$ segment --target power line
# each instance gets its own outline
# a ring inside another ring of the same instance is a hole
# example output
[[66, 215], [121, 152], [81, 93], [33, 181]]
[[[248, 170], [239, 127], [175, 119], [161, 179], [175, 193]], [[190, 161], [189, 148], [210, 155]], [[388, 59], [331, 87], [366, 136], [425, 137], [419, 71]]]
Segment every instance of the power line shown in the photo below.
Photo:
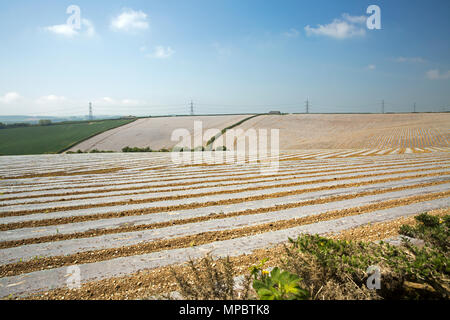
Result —
[[245, 104], [209, 104], [196, 103], [197, 106], [219, 107], [264, 107], [283, 106], [288, 106], [297, 107], [302, 104], [300, 103], [296, 103], [282, 104], [278, 103], [268, 104], [257, 104], [253, 105]]
[[171, 104], [167, 105], [114, 105], [108, 106], [110, 105], [97, 106], [97, 108], [153, 108], [172, 107], [179, 107], [181, 108], [187, 106], [184, 104]]
[[[278, 108], [283, 112], [299, 112], [303, 104], [305, 108], [303, 112], [307, 114], [310, 112], [311, 103], [308, 98], [304, 103], [290, 103], [254, 104], [255, 105], [243, 104], [218, 104], [196, 103], [194, 108], [194, 104], [193, 100], [188, 100], [188, 109], [186, 109], [186, 104], [157, 104], [153, 105], [149, 104], [129, 105], [120, 104], [112, 105], [104, 105], [99, 102], [100, 105], [96, 105], [96, 114], [110, 113], [145, 114], [187, 115], [204, 114], [221, 114], [242, 112], [265, 113], [265, 108]], [[383, 114], [387, 112], [386, 108], [393, 112], [418, 112], [430, 109], [439, 112], [446, 111], [446, 107], [441, 106], [429, 107], [421, 107], [419, 111], [416, 101], [409, 105], [400, 103], [398, 104], [383, 100], [367, 104], [355, 105], [319, 105], [315, 104], [314, 112], [320, 113], [326, 111], [325, 113], [351, 111], [357, 108], [362, 112], [375, 113], [380, 110]], [[85, 104], [82, 103], [77, 106], [71, 105], [63, 107], [51, 107], [47, 110], [40, 110], [36, 112], [31, 112], [30, 116], [35, 116], [44, 115], [49, 116], [56, 113], [75, 114], [81, 115], [85, 114]], [[94, 119], [93, 112], [93, 103], [89, 101], [87, 118], [90, 120]]]

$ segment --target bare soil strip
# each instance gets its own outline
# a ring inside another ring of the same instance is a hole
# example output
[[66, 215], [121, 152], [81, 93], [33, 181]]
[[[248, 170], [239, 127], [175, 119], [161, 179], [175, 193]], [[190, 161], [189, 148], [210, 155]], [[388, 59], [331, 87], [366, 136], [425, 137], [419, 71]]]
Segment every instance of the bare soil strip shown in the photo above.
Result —
[[[186, 181], [186, 179], [184, 179], [184, 183], [188, 183], [185, 185], [189, 185], [189, 182], [201, 183], [205, 183], [204, 182], [205, 177], [202, 176], [202, 179], [196, 178], [197, 181]], [[38, 190], [40, 189], [36, 189], [36, 187], [30, 186], [30, 188], [23, 187], [22, 190], [24, 190], [27, 196], [31, 195], [29, 190]], [[88, 184], [86, 190], [84, 191], [89, 191], [93, 190], [92, 183], [94, 183], [95, 184], [94, 180], [91, 184]], [[110, 183], [106, 185], [110, 187], [114, 185], [115, 186], [119, 184], [116, 180], [114, 183]], [[131, 187], [136, 187], [134, 186], [133, 185], [135, 180], [132, 181], [134, 182], [125, 182]], [[57, 187], [59, 188], [50, 188], [56, 190], [58, 189], [60, 190], [65, 186], [61, 185]], [[69, 184], [71, 185], [68, 185], [71, 190], [75, 187], [73, 184]], [[156, 182], [154, 183], [161, 183], [161, 180], [155, 180]], [[103, 181], [108, 178], [106, 177], [102, 177]], [[2, 192], [5, 194], [9, 194], [11, 192]], [[219, 176], [223, 179], [225, 177], [223, 176]], [[170, 183], [166, 183], [166, 185], [171, 185]], [[323, 167], [321, 167], [321, 170], [323, 170]], [[144, 180], [140, 183], [145, 182]], [[41, 190], [46, 190], [44, 189], [40, 188], [42, 189]], [[163, 185], [160, 186], [164, 186], [164, 183]], [[36, 191], [39, 192], [41, 191]]]
[[[201, 176], [202, 179], [217, 178], [223, 178], [219, 181], [222, 181], [225, 177], [229, 179], [232, 177], [239, 177], [234, 180], [241, 180], [243, 176], [253, 173], [252, 172], [258, 176], [260, 176], [258, 171], [248, 171], [250, 172], [238, 173], [231, 173], [216, 175], [218, 174], [209, 175], [206, 173], [202, 173]], [[409, 162], [405, 159], [397, 160], [393, 163], [392, 161], [380, 161], [376, 162], [377, 166], [391, 165], [410, 164], [416, 164], [425, 163], [429, 164], [438, 163], [442, 163], [442, 160], [438, 159], [431, 158], [433, 161], [427, 160], [417, 161], [413, 162]], [[172, 185], [174, 186], [189, 185], [191, 181], [185, 181], [191, 178], [187, 176], [182, 172], [177, 172], [177, 177], [173, 178], [168, 178], [166, 174], [160, 176], [163, 180], [164, 182], [177, 181], [179, 182]], [[317, 163], [317, 160], [310, 164], [314, 166], [320, 165], [320, 169], [329, 168], [334, 168], [341, 165], [347, 165], [349, 164], [344, 162], [341, 164], [328, 166], [326, 165]], [[94, 184], [90, 183], [83, 186], [75, 186], [78, 188], [86, 188], [101, 187], [110, 186], [110, 184]], [[128, 181], [124, 182], [119, 182], [115, 181], [113, 185], [127, 185], [135, 183]], [[161, 179], [153, 179], [151, 180], [147, 180], [142, 182], [149, 183], [157, 183], [162, 181]], [[375, 164], [375, 161], [366, 161], [361, 163], [361, 165]], [[46, 188], [41, 190], [54, 190], [61, 189], [61, 187], [56, 187], [52, 188]], [[181, 174], [183, 174], [183, 180], [186, 182], [179, 183]], [[68, 181], [72, 186], [77, 182], [75, 181]], [[11, 192], [4, 192], [4, 194], [11, 194], [16, 193], [13, 191]], [[202, 183], [205, 181], [201, 180], [196, 183]], [[85, 183], [86, 181], [84, 178], [81, 182]], [[31, 184], [35, 184], [37, 182], [32, 181]], [[294, 168], [293, 170], [298, 170], [298, 168]], [[194, 176], [193, 178], [198, 178], [198, 176]], [[271, 176], [279, 176], [278, 174]], [[215, 173], [215, 170], [210, 172]], [[165, 183], [164, 186], [168, 186]]]
[[49, 257], [28, 261], [4, 265], [0, 266], [0, 277], [13, 276], [34, 271], [76, 264], [89, 263], [97, 261], [107, 260], [113, 258], [139, 255], [157, 251], [196, 246], [212, 242], [238, 238], [268, 232], [324, 221], [337, 219], [348, 216], [357, 215], [377, 210], [403, 206], [414, 203], [437, 199], [446, 198], [450, 195], [450, 191], [386, 201], [374, 204], [342, 210], [332, 211], [321, 214], [295, 219], [278, 221], [260, 225], [228, 230], [201, 233], [167, 240], [161, 240], [116, 248], [81, 252], [73, 255]]
[[[253, 166], [253, 168], [247, 169], [240, 167], [240, 172], [236, 174], [234, 168], [224, 169], [215, 168], [204, 172], [188, 170], [180, 170], [176, 166], [158, 174], [145, 175], [143, 176], [155, 179], [144, 182], [179, 181], [179, 177], [182, 173], [184, 181], [196, 177], [200, 174], [202, 178], [222, 178], [226, 175], [231, 174], [235, 176], [244, 176], [252, 173], [259, 174], [258, 166]], [[54, 179], [41, 180], [31, 179], [28, 181], [20, 181], [19, 185], [26, 186], [26, 185], [33, 186], [41, 184], [44, 186], [54, 183], [66, 183], [73, 184], [90, 182], [90, 186], [98, 177], [87, 177], [89, 178], [64, 180]], [[313, 167], [320, 165], [320, 169], [327, 168], [331, 169], [336, 167], [348, 165], [348, 161], [343, 161], [328, 163], [319, 162], [315, 160], [311, 160], [299, 165], [295, 163], [288, 164], [281, 167], [287, 170], [294, 169], [306, 169], [312, 166]], [[364, 161], [359, 160], [351, 164], [368, 165], [373, 165], [408, 164], [407, 159], [389, 159], [391, 160], [375, 161], [366, 160]], [[136, 174], [132, 169], [126, 169], [127, 174], [111, 175], [110, 173], [105, 177], [101, 177], [107, 180], [113, 179], [116, 182], [130, 177]], [[421, 157], [420, 159], [416, 159], [408, 163], [436, 163], [440, 161], [442, 157]], [[2, 180], [7, 184], [8, 178]], [[18, 184], [13, 178], [14, 186]], [[129, 183], [125, 180], [125, 184]]]
[[[76, 205], [72, 206], [48, 208], [44, 209], [47, 213], [52, 212], [64, 211], [81, 209], [105, 207], [124, 205], [148, 203], [163, 201], [179, 200], [189, 198], [196, 198], [214, 195], [227, 194], [234, 194], [246, 191], [254, 191], [275, 188], [292, 187], [311, 184], [311, 181], [306, 181], [304, 182], [296, 182], [267, 186], [251, 187], [235, 190], [228, 190], [182, 195], [178, 195], [161, 197], [157, 197], [137, 200], [119, 201], [104, 203], [100, 203], [85, 205]], [[322, 183], [327, 182], [366, 178], [381, 176], [385, 175], [428, 171], [431, 169], [427, 168], [428, 169], [413, 169], [390, 172], [370, 174], [339, 178], [314, 180], [314, 183]], [[36, 210], [10, 211], [0, 212], [0, 218], [5, 217], [25, 215], [42, 212], [43, 209], [34, 209]], [[433, 168], [433, 170], [448, 169], [448, 166], [439, 167]], [[436, 176], [443, 173], [437, 173]], [[420, 175], [423, 176], [430, 176], [428, 175]]]
[[261, 195], [217, 201], [211, 201], [200, 203], [192, 203], [184, 205], [177, 205], [161, 207], [156, 207], [143, 209], [115, 212], [78, 216], [72, 216], [50, 219], [45, 219], [34, 221], [26, 221], [14, 223], [0, 224], [0, 231], [3, 231], [31, 227], [38, 227], [87, 221], [128, 216], [132, 216], [148, 214], [159, 212], [166, 212], [212, 206], [232, 204], [241, 203], [250, 201], [282, 197], [316, 191], [331, 190], [339, 188], [347, 188], [386, 182], [405, 180], [406, 179], [439, 176], [444, 173], [437, 173], [416, 175], [393, 178], [381, 179], [367, 181], [355, 183], [341, 184], [313, 188], [287, 191], [269, 194]]
[[25, 179], [29, 178], [46, 177], [67, 176], [87, 175], [96, 174], [101, 174], [117, 172], [118, 171], [128, 169], [123, 167], [122, 167], [118, 167], [116, 168], [106, 169], [102, 169], [86, 171], [69, 172], [65, 171], [50, 172], [46, 173], [38, 174], [32, 174], [20, 176], [4, 177], [0, 177], [0, 179]]
[[[119, 201], [128, 201], [127, 206], [132, 196], [133, 201], [138, 201], [141, 199], [148, 199], [148, 195], [161, 194], [160, 197], [167, 196], [175, 196], [181, 193], [197, 194], [200, 188], [194, 188], [179, 190], [174, 189], [166, 190], [160, 190], [150, 193], [146, 192], [128, 193], [122, 193], [89, 197], [66, 198], [58, 199], [49, 199], [46, 201], [39, 201], [27, 202], [22, 204], [18, 203], [9, 203], [4, 206], [0, 206], [0, 211], [6, 212], [9, 211], [15, 212], [32, 209], [35, 210], [45, 211], [51, 206], [54, 208], [64, 208], [71, 205], [84, 205], [86, 199], [93, 199], [91, 204], [98, 203], [103, 203], [99, 200], [105, 199], [104, 204]], [[288, 181], [289, 182], [305, 182], [310, 181], [311, 185], [313, 183], [314, 179], [322, 177], [320, 176], [311, 176], [295, 177], [280, 179], [267, 179], [256, 181], [251, 185], [254, 187], [266, 187], [272, 189], [270, 186], [275, 185], [280, 182]], [[225, 184], [221, 186], [208, 186], [208, 192], [232, 190], [236, 184]], [[356, 170], [334, 175], [326, 175], [328, 179], [341, 179], [353, 174], [361, 173]], [[271, 193], [277, 190], [270, 190]], [[37, 207], [30, 207], [37, 204]], [[244, 186], [248, 186], [250, 184], [244, 184]], [[323, 182], [319, 182], [319, 184], [324, 184]], [[435, 168], [427, 168], [431, 170]], [[395, 175], [395, 171], [391, 173]], [[202, 189], [206, 188], [204, 185]]]
[[[9, 241], [63, 234], [85, 232], [94, 229], [106, 229], [127, 226], [161, 223], [176, 219], [180, 220], [204, 216], [218, 216], [229, 213], [274, 206], [336, 196], [358, 194], [363, 192], [410, 186], [418, 184], [446, 181], [450, 179], [450, 175], [412, 179], [339, 189], [328, 190], [270, 199], [266, 199], [234, 204], [213, 206], [169, 212], [161, 212], [144, 215], [128, 216], [112, 218], [50, 226], [0, 231], [0, 240]], [[95, 214], [110, 212], [120, 212], [124, 210], [143, 209], [150, 207], [146, 205], [142, 206], [131, 207], [127, 206], [114, 207], [109, 210], [98, 209], [94, 213], [90, 210], [78, 210], [69, 212], [47, 213], [24, 216], [1, 218], [0, 221], [4, 224], [45, 219], [50, 219], [71, 216], [82, 216], [88, 214]], [[419, 194], [421, 190], [433, 189], [433, 192], [444, 191], [449, 188], [450, 181], [446, 184], [437, 185], [418, 189], [412, 189], [366, 196], [371, 198], [378, 197], [388, 200], [391, 194], [395, 199], [402, 193], [410, 195]], [[361, 198], [343, 200], [343, 201], [357, 203]], [[228, 199], [220, 196], [207, 201]], [[299, 210], [307, 209], [307, 207], [300, 207]], [[181, 202], [171, 204], [185, 204]], [[330, 202], [331, 206], [337, 202]], [[262, 193], [256, 193], [251, 195], [257, 195]], [[331, 182], [325, 185], [332, 185]], [[287, 189], [282, 191], [291, 191]]]
[[[234, 229], [270, 223], [285, 220], [297, 219], [320, 214], [331, 211], [343, 210], [349, 208], [358, 207], [395, 199], [401, 199], [419, 195], [423, 195], [446, 191], [450, 184], [434, 186], [417, 189], [399, 191], [382, 194], [365, 196], [355, 199], [351, 199], [281, 210], [274, 212], [267, 212], [254, 215], [247, 215], [216, 220], [205, 221], [193, 224], [171, 226], [160, 229], [137, 231], [93, 237], [37, 244], [32, 244], [24, 246], [0, 250], [0, 265], [16, 263], [22, 261], [27, 261], [37, 258], [66, 255], [70, 255], [81, 252], [93, 250], [100, 250], [134, 245], [139, 243], [171, 239], [201, 233]], [[432, 201], [443, 203], [449, 199], [445, 198]], [[19, 240], [24, 238], [10, 239]]]
[[[271, 181], [277, 181], [290, 180], [298, 178], [302, 178], [326, 176], [330, 173], [363, 172], [369, 170], [375, 172], [395, 168], [400, 165], [402, 169], [419, 164], [417, 163], [409, 163], [408, 165], [400, 164], [385, 166], [374, 166], [351, 169], [346, 168], [303, 172], [294, 171], [287, 173], [282, 173], [275, 175], [264, 176], [263, 180], [260, 176], [246, 177], [242, 177], [238, 179], [222, 179], [182, 183], [145, 186], [140, 186], [121, 188], [101, 189], [85, 191], [77, 191], [61, 193], [20, 196], [5, 198], [0, 199], [3, 201], [7, 201], [25, 199], [35, 199], [49, 197], [70, 197], [68, 198], [58, 199], [53, 201], [69, 201], [75, 199], [92, 199], [96, 198], [109, 197], [108, 192], [131, 191], [136, 192], [124, 193], [119, 194], [124, 195], [145, 194], [149, 191], [137, 192], [139, 190], [151, 190], [152, 193], [163, 192], [168, 192], [199, 189], [224, 186], [241, 185], [248, 184], [248, 181], [252, 180], [252, 183], [264, 182], [271, 178], [276, 178]], [[36, 201], [20, 202], [14, 203], [14, 205], [23, 204], [36, 204], [54, 202], [51, 200]], [[190, 187], [157, 190], [153, 190], [160, 188], [177, 187], [187, 185]], [[84, 195], [90, 195], [95, 194], [91, 196], [72, 198], [69, 196]], [[208, 183], [225, 182], [227, 184], [217, 184], [213, 185]], [[0, 207], [10, 205], [8, 204], [0, 204]], [[195, 186], [196, 184], [209, 184], [207, 185]], [[241, 181], [234, 183], [229, 183], [229, 181]], [[94, 195], [99, 193], [104, 195]], [[287, 176], [287, 178], [279, 178]], [[444, 163], [438, 162], [442, 165]], [[314, 173], [321, 173], [316, 175]]]
[[97, 237], [103, 235], [137, 231], [150, 230], [163, 228], [177, 225], [181, 225], [241, 216], [272, 212], [306, 206], [352, 199], [367, 196], [406, 190], [415, 189], [444, 184], [448, 183], [448, 181], [431, 182], [392, 188], [392, 187], [371, 191], [360, 192], [355, 194], [350, 194], [338, 196], [325, 197], [317, 199], [303, 201], [296, 203], [281, 204], [269, 207], [263, 207], [256, 209], [249, 209], [222, 214], [214, 214], [185, 219], [180, 219], [150, 224], [123, 226], [116, 228], [111, 228], [93, 229], [89, 231], [55, 235], [0, 242], [0, 249], [22, 246], [23, 245], [50, 242], [82, 238]]
[[[73, 289], [61, 288], [30, 295], [24, 299], [49, 300], [55, 300], [68, 299], [72, 300], [87, 299], [146, 299], [168, 293], [178, 289], [170, 269], [175, 270], [179, 275], [189, 273], [189, 267], [184, 263], [178, 264], [140, 271], [130, 275], [105, 279], [84, 283], [80, 289]], [[344, 230], [338, 233], [327, 235], [337, 239], [358, 241], [375, 240], [381, 240], [398, 235], [398, 227], [403, 224], [414, 225], [415, 221], [414, 216], [408, 216], [382, 222], [360, 226]], [[257, 264], [263, 259], [267, 258], [266, 266], [269, 267], [280, 265], [280, 260], [283, 256], [285, 243], [270, 248], [258, 249], [249, 254], [229, 257], [237, 274], [248, 274], [248, 268], [253, 265]], [[442, 216], [450, 213], [450, 208], [431, 210], [429, 214], [437, 216]]]
[[[334, 233], [330, 233], [326, 235], [334, 239], [353, 241], [374, 241], [386, 239], [398, 236], [398, 232], [401, 225], [412, 225], [416, 224], [415, 215], [413, 216], [402, 217], [389, 221], [372, 224], [368, 224]], [[450, 207], [446, 208], [429, 211], [428, 214], [438, 216], [443, 216], [450, 213]]]

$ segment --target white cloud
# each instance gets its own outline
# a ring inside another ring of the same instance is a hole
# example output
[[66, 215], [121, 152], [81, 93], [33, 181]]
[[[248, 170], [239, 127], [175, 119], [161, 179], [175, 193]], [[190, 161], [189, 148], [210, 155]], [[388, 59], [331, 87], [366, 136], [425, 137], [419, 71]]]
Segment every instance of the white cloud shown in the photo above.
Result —
[[67, 99], [63, 96], [58, 96], [51, 94], [50, 95], [44, 96], [41, 97], [36, 100], [36, 103], [39, 104], [58, 103], [65, 102]]
[[96, 33], [95, 32], [95, 28], [93, 24], [90, 20], [86, 19], [82, 19], [81, 22], [81, 28], [79, 29], [75, 28], [73, 25], [65, 24], [56, 25], [45, 27], [44, 29], [49, 32], [59, 35], [71, 38], [78, 35], [83, 34], [89, 37], [93, 37]]
[[290, 38], [294, 38], [298, 37], [299, 33], [299, 31], [294, 28], [290, 28], [292, 29], [288, 29], [290, 30], [285, 32], [284, 31], [283, 36]]
[[363, 36], [366, 34], [365, 29], [362, 25], [365, 21], [366, 17], [364, 16], [351, 16], [344, 13], [342, 17], [344, 19], [334, 19], [331, 23], [324, 25], [317, 25], [316, 27], [312, 27], [308, 25], [304, 28], [308, 36], [316, 35], [321, 36], [325, 36], [334, 38], [339, 39], [344, 39], [359, 36]]
[[342, 16], [344, 20], [345, 20], [351, 23], [356, 24], [365, 24], [367, 20], [367, 17], [363, 15], [361, 16], [350, 16], [349, 14], [345, 13]]
[[448, 72], [441, 73], [438, 69], [434, 69], [426, 72], [426, 78], [427, 78], [431, 80], [442, 80], [449, 79], [450, 77], [450, 70], [446, 71]]
[[170, 47], [156, 46], [154, 52], [150, 54], [147, 55], [147, 57], [154, 58], [163, 59], [168, 58], [174, 54], [176, 52]]
[[375, 70], [376, 69], [376, 65], [372, 64], [369, 64], [367, 67], [368, 70]]
[[22, 98], [17, 92], [9, 92], [4, 95], [5, 96], [0, 96], [0, 102], [2, 103], [9, 104], [17, 101]]
[[147, 14], [141, 11], [135, 11], [131, 9], [125, 9], [121, 14], [111, 20], [111, 28], [116, 31], [127, 31], [144, 30], [149, 28], [149, 24], [147, 20]]
[[75, 28], [74, 28], [70, 25], [66, 24], [62, 24], [60, 25], [56, 25], [45, 27], [45, 31], [46, 30], [55, 34], [64, 36], [68, 37], [72, 37], [78, 34], [78, 33]]
[[401, 57], [403, 56], [393, 59], [397, 62], [402, 63], [422, 63], [426, 62], [426, 60], [420, 57]]

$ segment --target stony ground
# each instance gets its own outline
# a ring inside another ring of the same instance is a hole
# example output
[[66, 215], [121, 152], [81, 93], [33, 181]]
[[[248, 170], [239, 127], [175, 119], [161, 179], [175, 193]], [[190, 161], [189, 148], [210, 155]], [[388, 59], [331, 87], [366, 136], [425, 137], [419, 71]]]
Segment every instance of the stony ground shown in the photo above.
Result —
[[[232, 256], [237, 265], [243, 268], [265, 255], [276, 256], [279, 245], [303, 232], [329, 234], [340, 237], [380, 239], [395, 236], [399, 221], [408, 221], [413, 215], [430, 210], [448, 210], [450, 191], [450, 149], [443, 147], [431, 147], [418, 153], [392, 152], [369, 152], [364, 149], [282, 151], [280, 155], [278, 172], [261, 173], [261, 164], [173, 164], [170, 153], [45, 155], [36, 156], [0, 157], [0, 297], [24, 297], [39, 293], [34, 298], [140, 298], [174, 290], [168, 267], [182, 263], [191, 258], [199, 258], [210, 252], [217, 256]], [[77, 290], [67, 290], [68, 267], [74, 265], [80, 268], [83, 287]]]
[[[340, 149], [353, 148], [383, 151], [389, 149], [393, 151], [397, 149], [411, 151], [416, 149], [420, 152], [428, 147], [449, 147], [450, 133], [450, 113], [420, 113], [414, 114], [300, 114], [278, 115], [262, 115], [244, 122], [234, 129], [242, 129], [244, 133], [249, 129], [280, 129], [279, 138], [280, 149], [285, 150], [310, 149]], [[221, 142], [215, 145], [225, 144]]]

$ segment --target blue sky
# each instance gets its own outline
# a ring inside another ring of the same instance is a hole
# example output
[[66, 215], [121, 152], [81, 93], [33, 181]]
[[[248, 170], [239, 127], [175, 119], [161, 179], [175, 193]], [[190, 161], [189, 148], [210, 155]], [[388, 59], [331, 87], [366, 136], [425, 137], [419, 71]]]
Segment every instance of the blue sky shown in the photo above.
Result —
[[[450, 18], [450, 1], [374, 1], [322, 1], [223, 0], [95, 1], [74, 0], [68, 1], [17, 1], [0, 2], [0, 115], [86, 115], [89, 101], [93, 102], [94, 114], [129, 114], [138, 115], [188, 113], [190, 99], [194, 101], [196, 113], [219, 113], [262, 112], [277, 110], [288, 112], [303, 112], [306, 98], [310, 101], [310, 112], [378, 112], [384, 98], [387, 111], [410, 111], [415, 101], [419, 111], [439, 111], [450, 106]], [[366, 26], [366, 10], [369, 5], [378, 5], [381, 10], [381, 30], [369, 30]], [[81, 10], [81, 29], [76, 29], [66, 23], [70, 15], [65, 12], [69, 5], [77, 5]]]

